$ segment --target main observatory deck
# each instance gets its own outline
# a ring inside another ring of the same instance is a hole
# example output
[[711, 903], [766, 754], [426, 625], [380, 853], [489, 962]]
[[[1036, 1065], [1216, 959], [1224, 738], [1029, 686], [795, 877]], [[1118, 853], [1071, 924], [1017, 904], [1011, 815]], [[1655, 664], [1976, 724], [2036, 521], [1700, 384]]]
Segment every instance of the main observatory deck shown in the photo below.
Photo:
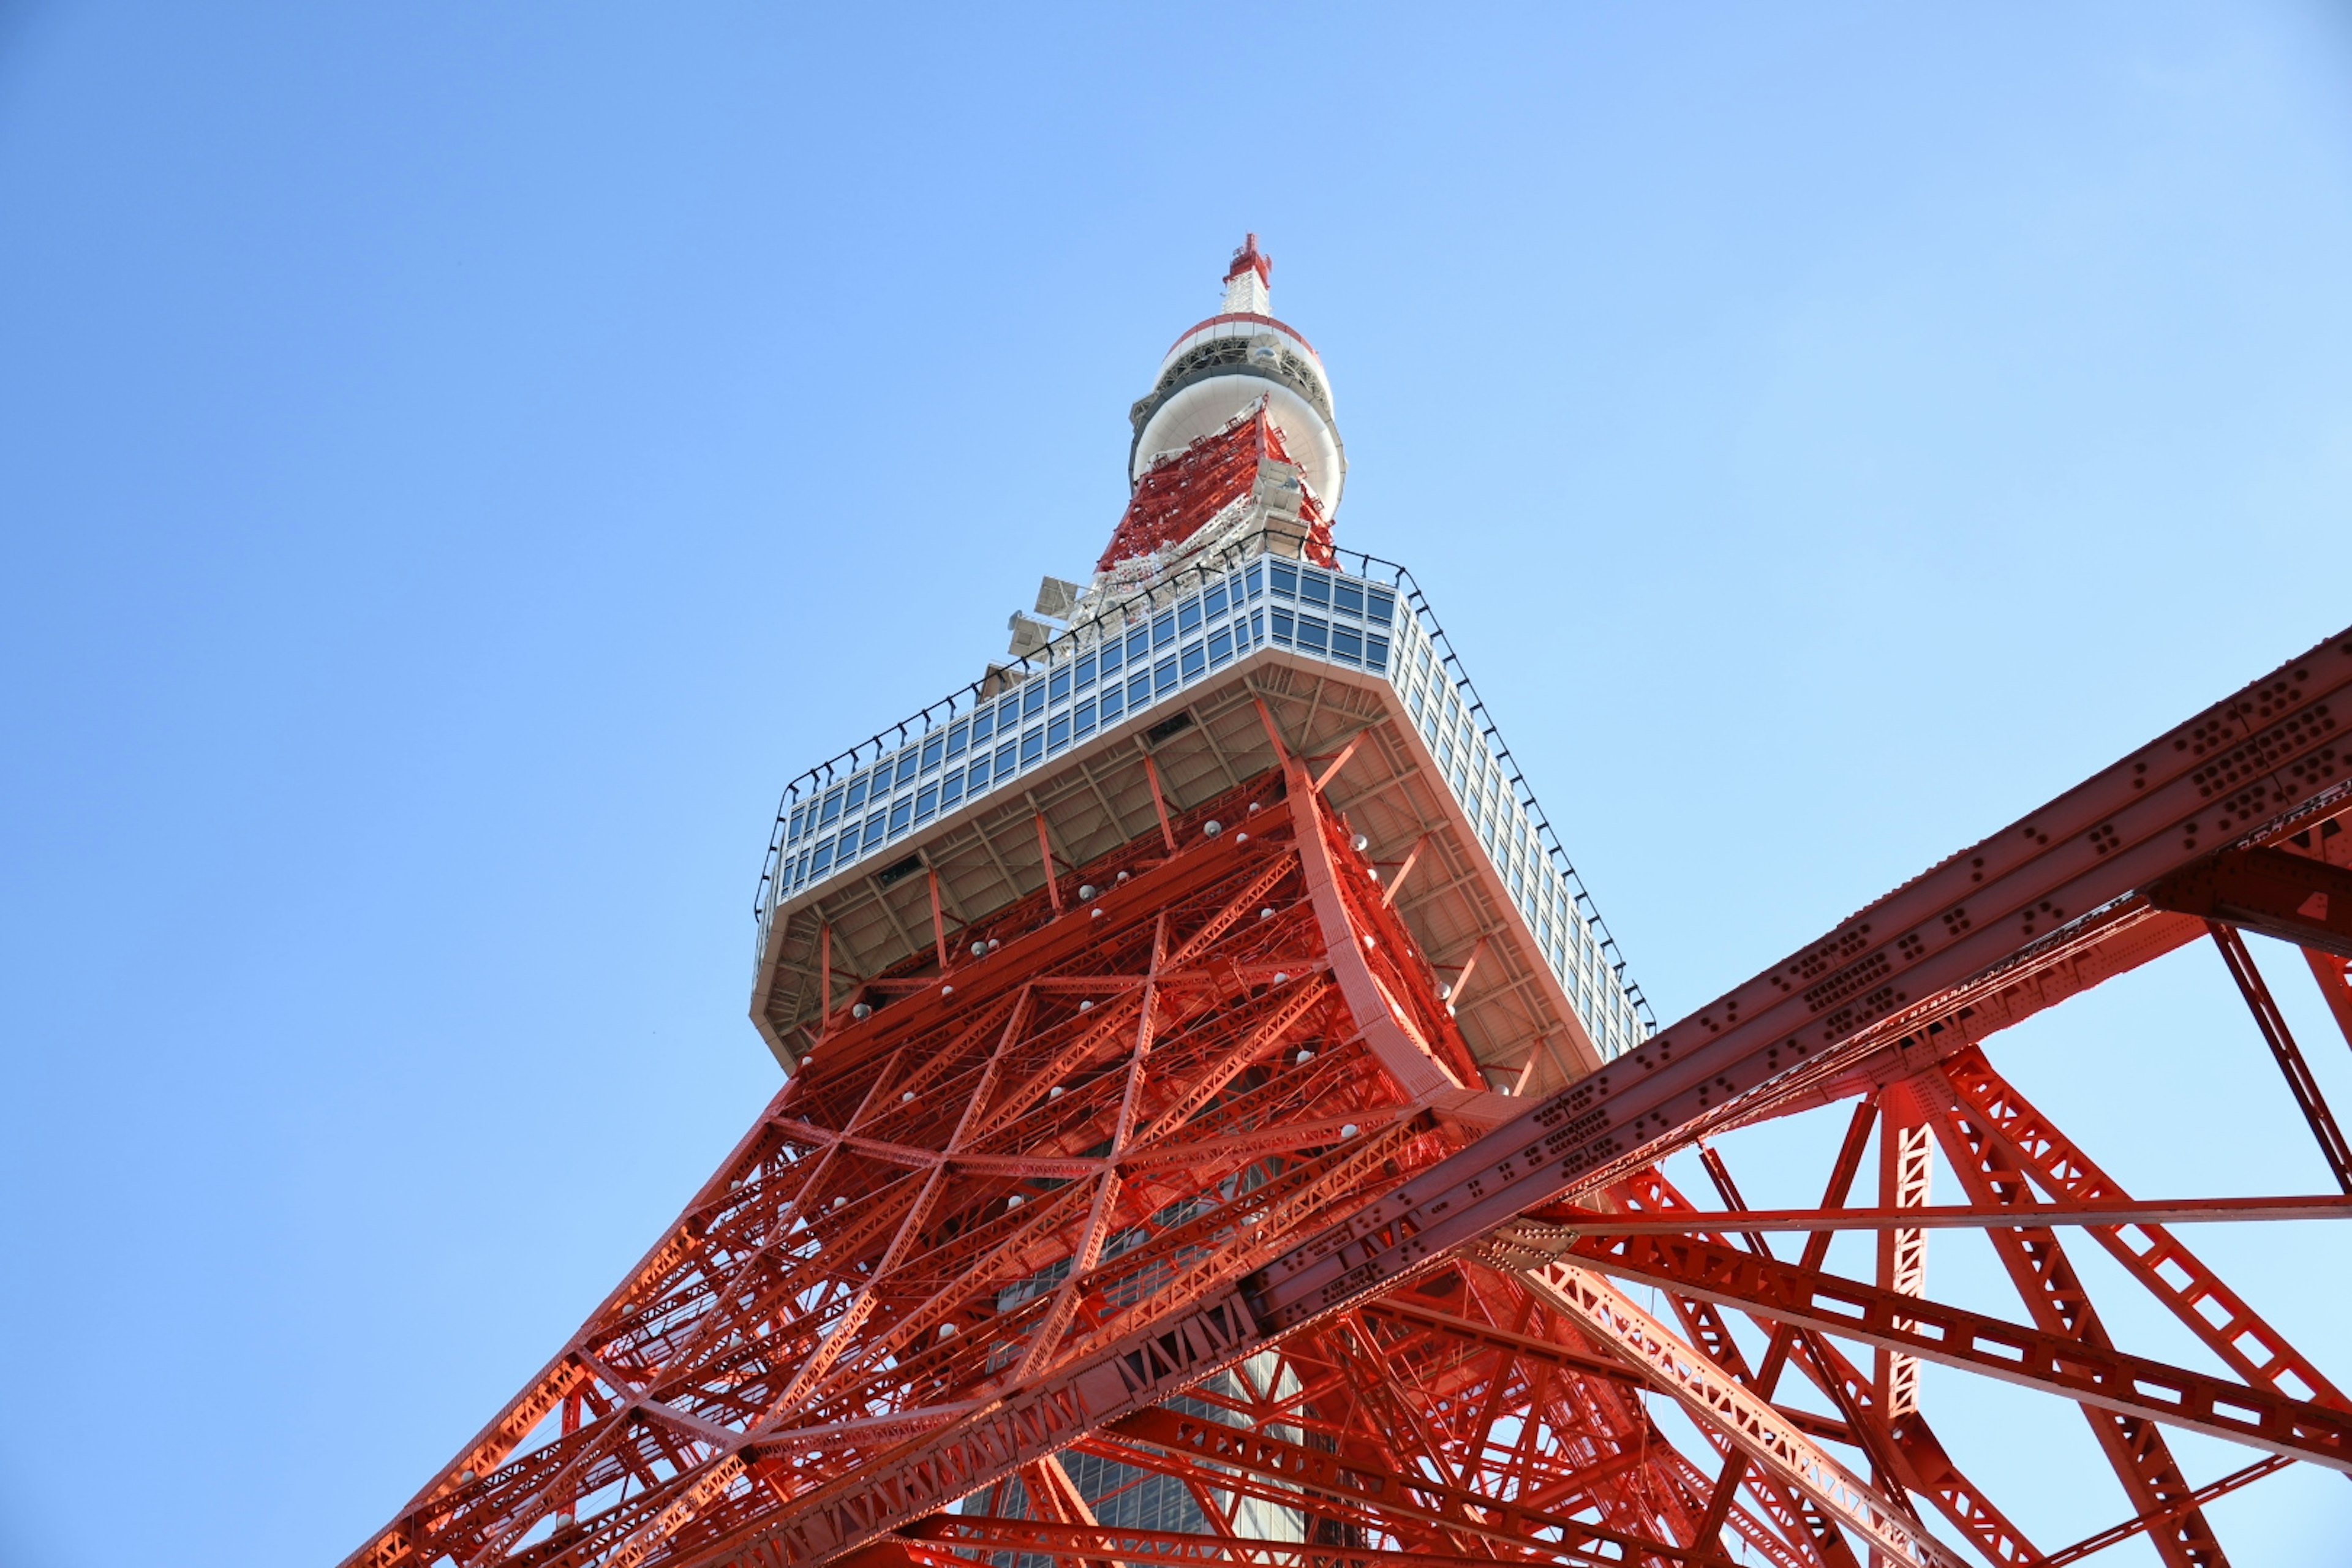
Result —
[[1291, 747], [1339, 767], [1333, 792], [1389, 878], [1397, 905], [1442, 973], [1452, 973], [1459, 1022], [1493, 1088], [1530, 1094], [1566, 1081], [1635, 1045], [1653, 1026], [1603, 923], [1422, 594], [1403, 567], [1353, 552], [1334, 552], [1328, 566], [1298, 557], [1297, 535], [1276, 528], [1248, 536], [1122, 600], [1078, 607], [1074, 623], [1041, 648], [799, 777], [785, 790], [759, 889], [755, 1019], [778, 1058], [790, 1067], [821, 1007], [820, 950], [829, 942], [836, 1007], [858, 981], [951, 942], [951, 931], [1046, 885], [1042, 834], [1058, 874], [1158, 828], [1159, 815], [1222, 791], [1278, 761], [1256, 708], [1261, 702]]

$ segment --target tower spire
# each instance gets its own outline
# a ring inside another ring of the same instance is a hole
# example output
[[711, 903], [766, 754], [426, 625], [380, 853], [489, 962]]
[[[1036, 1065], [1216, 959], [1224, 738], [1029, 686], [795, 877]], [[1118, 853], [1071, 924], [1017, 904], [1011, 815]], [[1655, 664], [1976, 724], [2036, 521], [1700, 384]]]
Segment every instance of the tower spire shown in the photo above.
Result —
[[1271, 315], [1270, 298], [1271, 258], [1258, 249], [1256, 233], [1247, 233], [1244, 245], [1234, 251], [1232, 264], [1224, 279], [1225, 292], [1223, 314]]
[[[1181, 333], [1162, 359], [1150, 391], [1129, 410], [1135, 437], [1129, 454], [1129, 477], [1139, 499], [1148, 475], [1204, 440], [1231, 434], [1235, 423], [1254, 409], [1262, 409], [1268, 438], [1313, 498], [1321, 523], [1328, 524], [1337, 512], [1347, 468], [1328, 376], [1315, 350], [1297, 331], [1270, 314], [1271, 260], [1253, 231], [1231, 255], [1221, 310]], [[1160, 489], [1188, 489], [1190, 481], [1173, 480]], [[1161, 528], [1146, 531], [1159, 543]]]

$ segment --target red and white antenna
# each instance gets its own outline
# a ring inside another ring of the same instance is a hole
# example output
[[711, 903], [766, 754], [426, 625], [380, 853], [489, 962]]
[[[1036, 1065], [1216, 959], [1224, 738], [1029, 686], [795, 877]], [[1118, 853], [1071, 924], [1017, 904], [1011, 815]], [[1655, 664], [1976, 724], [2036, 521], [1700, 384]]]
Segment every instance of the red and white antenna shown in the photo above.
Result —
[[1224, 279], [1225, 295], [1222, 313], [1270, 316], [1270, 285], [1272, 263], [1270, 258], [1259, 250], [1255, 233], [1247, 234], [1244, 245], [1234, 251], [1232, 266]]

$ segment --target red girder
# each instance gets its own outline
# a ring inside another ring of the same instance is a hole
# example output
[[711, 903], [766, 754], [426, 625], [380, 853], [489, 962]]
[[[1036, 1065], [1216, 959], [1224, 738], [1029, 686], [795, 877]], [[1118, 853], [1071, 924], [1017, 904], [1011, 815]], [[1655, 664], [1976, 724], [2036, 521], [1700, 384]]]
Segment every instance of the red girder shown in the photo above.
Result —
[[1814, 1329], [2057, 1394], [2073, 1401], [2179, 1426], [2352, 1473], [2352, 1414], [2032, 1329], [1923, 1298], [1903, 1296], [1851, 1279], [1766, 1260], [1699, 1237], [1600, 1237], [1581, 1238], [1569, 1251], [1574, 1260], [1601, 1271], [1726, 1304], [1796, 1327]]
[[2210, 921], [2210, 931], [2278, 1066], [2336, 1181], [2346, 1193], [2352, 1194], [2352, 1145], [2339, 1127], [2253, 959], [2235, 927]]
[[[1688, 1323], [1712, 1325], [1692, 1336], [1692, 1342], [1770, 1399], [1783, 1355], [1792, 1360], [1845, 1415], [1832, 1437], [1856, 1445], [1905, 1488], [1927, 1498], [1987, 1559], [2000, 1564], [2034, 1563], [2040, 1557], [2024, 1532], [1962, 1474], [1916, 1407], [1890, 1421], [1874, 1380], [1842, 1354], [1822, 1333], [1800, 1333], [1784, 1324], [1759, 1321], [1770, 1334], [1766, 1368], [1771, 1378], [1748, 1376], [1739, 1349], [1714, 1316], [1714, 1304], [1676, 1294], [1669, 1297]], [[1864, 1106], [1853, 1118], [1823, 1209], [1842, 1198], [1855, 1164], [1862, 1133], [1871, 1125], [1870, 1107]], [[1643, 1199], [1642, 1209], [1694, 1212], [1662, 1174], [1652, 1170], [1634, 1179]], [[1713, 1150], [1708, 1162], [1726, 1205], [1740, 1206], [1743, 1201]], [[1807, 1242], [1802, 1267], [1817, 1269], [1825, 1256], [1827, 1235], [1819, 1231]], [[1743, 1237], [1751, 1252], [1769, 1256], [1769, 1247], [1742, 1216]], [[1803, 1414], [1782, 1406], [1782, 1415], [1801, 1422]]]
[[2348, 1047], [2352, 1045], [2352, 961], [2306, 948], [2303, 953]]
[[[2149, 1416], [2085, 1405], [2083, 1412], [2139, 1516], [2164, 1517], [2168, 1525], [2151, 1535], [2160, 1553], [2173, 1568], [2215, 1568], [2227, 1561], [2200, 1510], [2190, 1501], [2191, 1488], [2181, 1472], [2157, 1422]], [[1988, 1236], [2038, 1328], [2100, 1351], [2112, 1352], [2114, 1345], [2054, 1232], [2044, 1226], [2018, 1226], [1989, 1230]], [[2026, 1210], [2037, 1207], [2025, 1173], [1989, 1128], [1947, 1102], [1930, 1106], [1929, 1124], [1973, 1202]], [[1923, 1083], [1916, 1092], [1925, 1100], [1927, 1088]]]
[[[1162, 459], [1137, 480], [1130, 501], [1095, 569], [1103, 573], [1126, 561], [1183, 542], [1226, 507], [1252, 496], [1262, 462], [1291, 463], [1278, 426], [1273, 423], [1262, 401], [1224, 427], [1198, 438], [1182, 451]], [[1330, 527], [1318, 498], [1305, 492], [1299, 510], [1299, 529], [1307, 558], [1328, 564], [1332, 559]]]
[[[2092, 1225], [2089, 1233], [2212, 1352], [2249, 1384], [2285, 1395], [2350, 1410], [2352, 1405], [2320, 1371], [2162, 1225], [2142, 1222], [2121, 1226]], [[1967, 1110], [1979, 1117], [2005, 1150], [2053, 1199], [2087, 1205], [2127, 1197], [2121, 1187], [1971, 1048], [1944, 1065], [1943, 1075]]]
[[2147, 890], [2149, 901], [2160, 908], [2257, 931], [2308, 949], [2352, 959], [2352, 871], [2311, 856], [2272, 847], [2225, 850], [2176, 872]]
[[[979, 1546], [1054, 1556], [1058, 1562], [1093, 1562], [1117, 1554], [1150, 1563], [1262, 1564], [1265, 1568], [1489, 1568], [1498, 1561], [1549, 1562], [1552, 1554], [1524, 1552], [1516, 1558], [1360, 1548], [1340, 1550], [1324, 1542], [1252, 1540], [1227, 1535], [1205, 1536], [1126, 1527], [1077, 1527], [1027, 1520], [940, 1514], [909, 1528], [908, 1545], [918, 1559], [941, 1568], [968, 1568], [971, 1559], [951, 1550], [956, 1546]], [[1597, 1563], [1622, 1560], [1584, 1557]]]
[[[1792, 1209], [1739, 1211], [1699, 1209], [1641, 1219], [1569, 1204], [1541, 1210], [1548, 1219], [1625, 1235], [1671, 1235], [1738, 1231], [1757, 1233], [1942, 1228], [1978, 1229], [2013, 1225], [2013, 1213], [2004, 1205], [1949, 1205], [1920, 1208]], [[2042, 1203], [2036, 1215], [2049, 1225], [2095, 1226], [2190, 1223], [2352, 1219], [2352, 1196], [2294, 1194], [2267, 1197], [2142, 1200], [2117, 1199], [2085, 1203]]]

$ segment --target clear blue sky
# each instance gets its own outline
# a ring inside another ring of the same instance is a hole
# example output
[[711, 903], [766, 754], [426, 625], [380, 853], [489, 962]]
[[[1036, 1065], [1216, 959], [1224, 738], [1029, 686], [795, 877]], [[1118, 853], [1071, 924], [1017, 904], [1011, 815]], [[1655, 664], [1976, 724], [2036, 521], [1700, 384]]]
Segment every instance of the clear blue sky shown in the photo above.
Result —
[[[1127, 407], [1249, 228], [1276, 256], [1276, 302], [1325, 353], [1352, 460], [1341, 537], [1415, 568], [1664, 1016], [1671, 1017], [2352, 617], [2352, 21], [2320, 5], [1232, 7], [1045, 11], [473, 5], [12, 5], [0, 12], [0, 978], [9, 1005], [0, 1118], [0, 1318], [20, 1392], [0, 1433], [0, 1563], [320, 1564], [351, 1549], [555, 1347], [740, 1132], [777, 1078], [745, 1018], [752, 891], [774, 796], [788, 775], [973, 676], [1042, 573], [1084, 570], [1122, 504]], [[2153, 1194], [2325, 1190], [2326, 1176], [2213, 954], [2194, 950], [2003, 1040], [1995, 1057], [2130, 1184]], [[1963, 1460], [2053, 1547], [2125, 1511], [2071, 1411], [1931, 1372], [1929, 1405]], [[2273, 1318], [2352, 1381], [2343, 1232], [2198, 1233]], [[2352, 1486], [2298, 1468], [2217, 1509], [2241, 1564], [2338, 1561]], [[2264, 943], [2273, 976], [2341, 1110], [2352, 1114], [2352, 1063], [2291, 954]], [[1817, 1186], [1827, 1135], [1802, 1128], [1784, 1163], [1732, 1150], [1759, 1203]], [[2126, 1345], [2197, 1359], [2098, 1265], [2085, 1266]], [[1936, 1292], [2014, 1314], [1981, 1256], [1937, 1240]], [[2197, 1481], [2243, 1462], [2215, 1443], [2180, 1443]]]

